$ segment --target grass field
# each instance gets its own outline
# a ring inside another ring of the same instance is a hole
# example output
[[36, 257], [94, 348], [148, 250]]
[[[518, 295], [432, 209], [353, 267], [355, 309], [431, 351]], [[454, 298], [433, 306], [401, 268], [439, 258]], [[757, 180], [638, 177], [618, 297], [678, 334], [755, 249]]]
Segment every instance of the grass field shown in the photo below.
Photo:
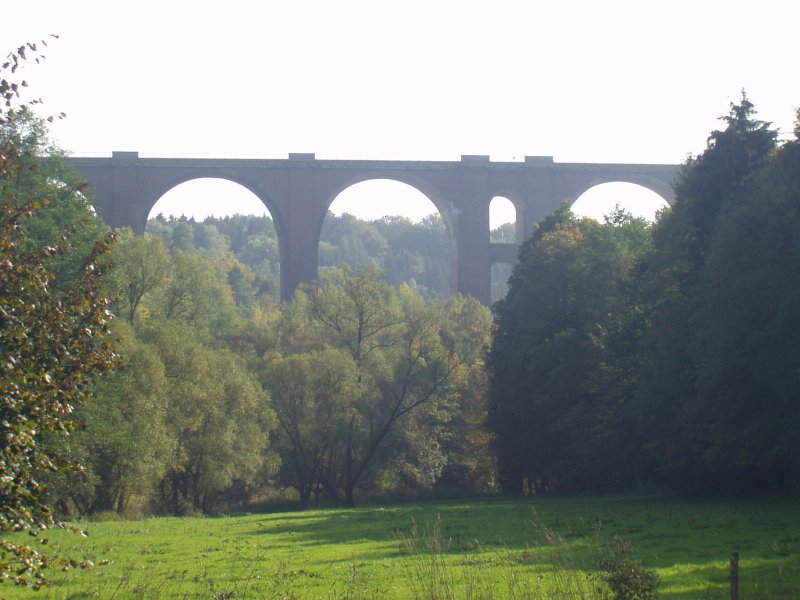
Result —
[[462, 500], [352, 509], [250, 515], [221, 518], [158, 518], [127, 522], [115, 521], [81, 524], [90, 537], [52, 531], [50, 545], [71, 557], [94, 562], [92, 569], [52, 573], [50, 587], [37, 592], [0, 583], [0, 598], [281, 598], [591, 598], [596, 587], [591, 576], [597, 556], [614, 535], [629, 541], [641, 563], [656, 570], [660, 577], [659, 597], [680, 599], [729, 598], [728, 562], [731, 551], [740, 552], [741, 599], [800, 598], [800, 503], [784, 501], [687, 501], [640, 496]]

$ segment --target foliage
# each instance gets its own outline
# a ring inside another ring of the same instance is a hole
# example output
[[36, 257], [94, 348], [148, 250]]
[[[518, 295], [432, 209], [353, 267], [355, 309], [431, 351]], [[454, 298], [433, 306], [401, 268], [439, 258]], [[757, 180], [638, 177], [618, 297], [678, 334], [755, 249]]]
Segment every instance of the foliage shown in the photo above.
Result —
[[84, 455], [83, 463], [87, 471], [86, 484], [77, 488], [62, 488], [62, 509], [83, 514], [110, 511], [125, 512], [131, 502], [153, 493], [156, 482], [165, 475], [167, 460], [173, 442], [166, 424], [167, 405], [164, 401], [169, 384], [163, 363], [152, 347], [136, 337], [133, 331], [122, 322], [114, 322], [115, 348], [121, 358], [121, 363], [114, 373], [106, 375], [96, 386], [93, 401], [78, 410], [77, 416], [83, 426], [70, 437], [70, 451]]
[[608, 448], [621, 424], [621, 408], [608, 372], [613, 367], [609, 355], [622, 326], [619, 315], [627, 308], [626, 287], [637, 257], [646, 249], [650, 239], [645, 222], [619, 212], [603, 225], [589, 219], [578, 219], [565, 206], [541, 224], [520, 251], [520, 262], [512, 274], [510, 293], [496, 305], [496, 325], [489, 361], [491, 387], [490, 421], [495, 437], [501, 480], [506, 491], [521, 491], [525, 481], [528, 491], [545, 491], [554, 485], [564, 488], [615, 487], [630, 476], [618, 462], [620, 447]]
[[449, 421], [459, 412], [459, 401], [478, 388], [467, 389], [479, 380], [468, 375], [479, 366], [490, 323], [486, 309], [459, 298], [446, 302], [424, 299], [410, 287], [391, 288], [374, 266], [357, 270], [343, 269], [328, 272], [325, 284], [307, 293], [300, 293], [284, 313], [292, 343], [267, 358], [262, 382], [277, 400], [286, 480], [298, 490], [303, 504], [322, 491], [336, 501], [352, 507], [356, 488], [369, 481], [374, 489], [432, 486], [439, 478], [448, 459], [443, 450]]
[[493, 324], [491, 312], [472, 297], [457, 296], [448, 300], [445, 306], [446, 319], [449, 325], [446, 333], [450, 338], [448, 343], [452, 344], [462, 358], [462, 369], [453, 386], [453, 401], [457, 406], [447, 423], [442, 440], [442, 452], [447, 460], [437, 484], [438, 488], [473, 493], [493, 492], [497, 490], [495, 457], [492, 445], [493, 440], [488, 427], [488, 382], [486, 368], [486, 355], [489, 349]]
[[87, 511], [110, 510], [125, 511], [131, 499], [177, 515], [194, 510], [213, 512], [219, 509], [221, 501], [247, 498], [250, 490], [264, 484], [273, 469], [274, 459], [270, 452], [269, 433], [274, 427], [274, 416], [269, 399], [242, 357], [214, 343], [202, 329], [196, 329], [191, 321], [151, 315], [127, 335], [120, 347], [124, 355], [124, 367], [100, 385], [96, 405], [79, 413], [85, 426], [75, 440], [90, 456], [89, 465], [95, 481], [91, 496], [75, 503]]
[[719, 213], [704, 267], [704, 282], [697, 296], [696, 321], [692, 358], [697, 367], [696, 414], [710, 425], [707, 431], [696, 433], [705, 470], [701, 475], [718, 490], [745, 491], [785, 491], [800, 483], [800, 455], [791, 439], [796, 439], [800, 414], [795, 400], [800, 371], [793, 358], [800, 347], [798, 333], [800, 288], [793, 274], [800, 256], [800, 177], [800, 144], [797, 140], [784, 144]]
[[[783, 438], [783, 402], [770, 403], [754, 367], [767, 364], [768, 344], [777, 344], [783, 353], [797, 347], [798, 339], [789, 330], [773, 331], [771, 341], [756, 347], [747, 340], [758, 339], [768, 331], [759, 317], [764, 307], [764, 292], [776, 298], [792, 293], [785, 275], [793, 269], [772, 244], [779, 239], [791, 240], [797, 233], [797, 221], [791, 217], [797, 196], [784, 187], [785, 196], [777, 205], [771, 200], [777, 197], [763, 171], [775, 162], [776, 136], [767, 123], [756, 120], [753, 106], [744, 95], [739, 105], [732, 105], [724, 130], [712, 132], [706, 152], [688, 162], [676, 189], [676, 205], [654, 229], [654, 250], [643, 259], [637, 282], [637, 300], [643, 317], [637, 332], [639, 351], [635, 361], [638, 382], [635, 397], [645, 416], [640, 424], [650, 458], [662, 481], [699, 493], [760, 492], [787, 484], [787, 471], [778, 466], [775, 440]], [[733, 214], [746, 215], [753, 225], [765, 219], [779, 219], [781, 224], [771, 230], [734, 231]], [[768, 278], [756, 279], [754, 273], [770, 274]]]
[[279, 426], [276, 435], [277, 450], [282, 457], [282, 479], [297, 488], [302, 508], [308, 508], [313, 495], [319, 497], [321, 482], [326, 464], [341, 445], [345, 429], [343, 421], [349, 411], [348, 401], [357, 391], [356, 367], [349, 354], [339, 349], [327, 347], [322, 350], [282, 357], [278, 354], [268, 357], [264, 374], [278, 419]]
[[516, 240], [516, 223], [507, 222], [490, 231], [490, 241], [493, 243], [514, 243]]
[[158, 483], [160, 501], [174, 514], [183, 514], [189, 509], [213, 512], [224, 495], [237, 486], [249, 486], [259, 482], [269, 470], [269, 433], [272, 429], [274, 416], [267, 395], [239, 358], [229, 350], [209, 348], [199, 343], [188, 327], [173, 322], [159, 324], [144, 331], [142, 337], [154, 348], [163, 364], [168, 384], [165, 417], [170, 452], [165, 476]]
[[85, 458], [87, 477], [77, 486], [60, 481], [54, 498], [63, 510], [91, 513], [106, 511], [212, 512], [243, 502], [266, 485], [278, 462], [270, 449], [269, 433], [275, 426], [269, 399], [250, 368], [259, 355], [271, 349], [271, 330], [275, 321], [257, 304], [251, 272], [228, 251], [228, 241], [211, 225], [197, 230], [187, 242], [169, 246], [161, 235], [136, 236], [129, 230], [120, 230], [110, 259], [116, 267], [103, 278], [103, 285], [118, 298], [112, 309], [126, 320], [115, 328], [123, 368], [101, 381], [96, 390], [97, 402], [77, 412], [82, 428], [62, 450]]
[[134, 323], [139, 306], [144, 296], [161, 285], [166, 276], [167, 264], [168, 257], [162, 241], [158, 238], [146, 236], [142, 237], [137, 236], [130, 230], [120, 231], [119, 241], [114, 256], [115, 268], [111, 275], [116, 284], [113, 288], [117, 297], [125, 300], [124, 304], [118, 312], [125, 315], [128, 323]]
[[[364, 221], [348, 214], [338, 216], [328, 213], [321, 231], [319, 262], [321, 272], [345, 263], [354, 268], [372, 265], [382, 269], [388, 282], [395, 286], [406, 283], [426, 297], [448, 297], [451, 292], [450, 242], [443, 220], [437, 215], [430, 215], [416, 224], [404, 217], [390, 216], [371, 221]], [[201, 223], [185, 218], [166, 218], [160, 215], [148, 222], [148, 232], [163, 238], [170, 250], [198, 250], [217, 259], [228, 251], [253, 274], [251, 285], [256, 296], [267, 292], [276, 298], [279, 294], [279, 251], [277, 235], [271, 217], [235, 215], [223, 218], [208, 218]]]
[[[3, 451], [0, 460], [0, 531], [23, 530], [34, 536], [54, 523], [52, 511], [47, 504], [40, 474], [48, 471], [63, 472], [76, 467], [43, 443], [44, 435], [66, 435], [75, 424], [73, 413], [80, 404], [89, 398], [93, 379], [112, 365], [114, 356], [106, 337], [108, 322], [107, 302], [100, 292], [100, 258], [109, 250], [110, 238], [98, 239], [82, 262], [77, 277], [59, 280], [56, 258], [73, 259], [67, 239], [55, 247], [26, 234], [22, 221], [41, 224], [42, 206], [59, 196], [61, 185], [56, 179], [46, 186], [41, 178], [30, 188], [20, 181], [31, 181], [30, 173], [48, 160], [32, 153], [41, 130], [16, 134], [18, 125], [35, 123], [22, 107], [18, 112], [12, 105], [19, 86], [3, 78], [0, 85], [5, 105], [1, 114], [2, 131], [0, 158], [0, 343], [3, 359], [0, 383], [0, 419]], [[44, 582], [43, 569], [50, 565], [47, 556], [26, 544], [3, 540], [0, 550], [0, 577], [22, 584], [38, 586]], [[2, 68], [14, 72], [28, 50], [37, 52], [35, 45], [19, 48]], [[66, 225], [57, 218], [51, 222]]]
[[[607, 545], [602, 555], [598, 559], [596, 564], [600, 571], [596, 578], [607, 587], [608, 593], [603, 596], [609, 600], [655, 600], [658, 596], [656, 589], [659, 581], [658, 576], [654, 570], [643, 566], [635, 557], [630, 543], [614, 535]], [[601, 588], [601, 594], [607, 590]]]
[[[264, 493], [272, 476], [296, 489], [302, 506], [324, 499], [353, 504], [355, 487], [386, 493], [434, 487], [449, 466], [451, 487], [491, 489], [494, 470], [484, 424], [482, 357], [491, 324], [490, 314], [474, 300], [426, 301], [411, 287], [393, 289], [375, 267], [324, 270], [325, 286], [299, 294], [291, 304], [274, 304], [261, 273], [278, 273], [262, 263], [261, 249], [268, 249], [275, 234], [268, 217], [231, 217], [203, 222], [158, 217], [150, 222], [148, 235], [140, 236], [120, 230], [112, 259], [117, 266], [104, 281], [119, 299], [114, 308], [131, 327], [119, 327], [126, 368], [100, 386], [98, 409], [81, 412], [85, 428], [69, 447], [77, 455], [96, 456], [85, 483], [77, 489], [64, 485], [58, 501], [80, 512], [141, 507], [180, 514], [196, 510], [216, 511]], [[215, 364], [228, 360], [225, 372], [251, 381], [256, 375], [266, 393], [244, 386], [228, 390]], [[405, 220], [385, 219], [386, 233], [402, 231], [412, 238], [416, 227]], [[243, 430], [235, 435], [221, 433], [238, 419]], [[230, 403], [238, 399], [250, 407], [241, 414]], [[150, 411], [153, 426], [142, 427]], [[214, 455], [230, 457], [216, 464]], [[477, 474], [475, 487], [467, 473]], [[433, 220], [422, 229], [436, 229]]]
[[800, 231], [798, 208], [798, 140], [778, 145], [769, 124], [755, 119], [754, 107], [744, 95], [740, 103], [732, 105], [723, 130], [712, 132], [706, 152], [688, 161], [675, 185], [676, 203], [649, 231], [617, 214], [603, 226], [576, 220], [563, 208], [542, 222], [522, 249], [507, 298], [496, 306], [497, 326], [490, 355], [490, 423], [495, 436], [501, 480], [506, 491], [544, 491], [548, 489], [621, 489], [661, 483], [697, 494], [788, 493], [800, 484], [800, 456], [791, 440], [796, 439], [800, 417], [795, 399], [799, 376], [796, 363], [800, 314], [796, 269]]

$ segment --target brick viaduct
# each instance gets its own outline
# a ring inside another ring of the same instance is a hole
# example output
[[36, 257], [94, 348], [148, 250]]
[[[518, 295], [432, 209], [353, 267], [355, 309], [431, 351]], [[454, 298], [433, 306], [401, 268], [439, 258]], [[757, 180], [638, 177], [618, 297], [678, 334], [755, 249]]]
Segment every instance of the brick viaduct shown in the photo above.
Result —
[[487, 305], [490, 301], [490, 268], [494, 263], [516, 263], [519, 244], [490, 244], [489, 205], [494, 196], [506, 197], [515, 205], [517, 216], [517, 242], [521, 242], [534, 225], [567, 199], [574, 200], [593, 186], [609, 182], [633, 182], [657, 193], [671, 205], [674, 199], [672, 184], [679, 167], [675, 165], [555, 163], [551, 157], [528, 156], [524, 162], [491, 162], [488, 156], [462, 156], [460, 161], [320, 160], [313, 154], [289, 154], [289, 159], [180, 159], [139, 157], [138, 152], [114, 152], [110, 158], [75, 157], [68, 159], [90, 184], [102, 217], [112, 227], [130, 226], [137, 233], [143, 234], [150, 211], [163, 194], [179, 184], [198, 178], [221, 178], [240, 184], [257, 196], [268, 209], [276, 226], [280, 250], [281, 298], [289, 299], [299, 284], [317, 280], [319, 233], [330, 205], [339, 193], [355, 183], [375, 179], [390, 179], [413, 186], [429, 198], [443, 218], [452, 243], [452, 289], [472, 295]]

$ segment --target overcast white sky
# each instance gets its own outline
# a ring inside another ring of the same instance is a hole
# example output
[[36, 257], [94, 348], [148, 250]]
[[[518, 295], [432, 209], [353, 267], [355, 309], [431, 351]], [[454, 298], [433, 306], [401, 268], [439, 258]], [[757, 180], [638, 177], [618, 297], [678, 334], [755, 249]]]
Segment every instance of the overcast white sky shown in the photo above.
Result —
[[52, 126], [57, 144], [77, 155], [107, 155], [114, 150], [136, 150], [143, 156], [180, 157], [283, 158], [290, 152], [314, 152], [320, 158], [357, 158], [458, 160], [461, 154], [489, 154], [493, 160], [522, 160], [525, 155], [552, 155], [557, 162], [677, 163], [703, 150], [708, 135], [744, 89], [764, 120], [770, 121], [789, 137], [800, 100], [796, 27], [800, 19], [800, 3], [792, 0], [550, 1], [520, 0], [282, 1], [59, 1], [13, 0], [3, 6], [0, 22], [0, 53], [56, 33], [43, 64], [24, 68], [32, 95], [44, 97], [46, 113], [66, 112], [69, 118]]

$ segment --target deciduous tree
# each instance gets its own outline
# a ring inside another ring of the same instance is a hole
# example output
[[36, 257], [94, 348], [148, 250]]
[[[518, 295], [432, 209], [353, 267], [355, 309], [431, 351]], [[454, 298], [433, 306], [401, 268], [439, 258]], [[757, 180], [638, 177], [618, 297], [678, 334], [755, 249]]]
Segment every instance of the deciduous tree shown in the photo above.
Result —
[[[44, 491], [38, 476], [42, 470], [67, 470], [69, 466], [42, 444], [42, 435], [66, 433], [74, 424], [73, 414], [77, 406], [88, 398], [95, 377], [113, 363], [113, 352], [105, 337], [108, 322], [107, 303], [100, 292], [98, 282], [100, 271], [98, 260], [108, 249], [110, 241], [106, 239], [96, 243], [81, 265], [78, 278], [54, 284], [55, 274], [48, 266], [53, 258], [66, 251], [66, 242], [31, 248], [22, 235], [21, 223], [26, 219], [33, 219], [47, 201], [47, 188], [38, 189], [34, 197], [22, 199], [18, 182], [23, 170], [35, 168], [42, 158], [30, 155], [9, 132], [17, 122], [16, 96], [20, 85], [4, 75], [0, 78], [2, 138], [0, 142], [0, 354], [2, 358], [0, 385], [0, 435], [2, 439], [0, 458], [0, 531], [26, 530], [36, 535], [55, 522], [52, 511], [44, 500]], [[3, 540], [0, 546], [0, 579], [38, 586], [43, 582], [43, 569], [49, 565], [48, 557], [29, 545]], [[36, 45], [27, 45], [12, 53], [1, 69], [13, 73], [28, 53], [36, 53]]]
[[[433, 485], [447, 461], [442, 442], [446, 436], [445, 426], [459, 409], [459, 390], [464, 391], [470, 370], [478, 361], [488, 319], [478, 319], [471, 303], [448, 311], [444, 302], [425, 300], [409, 286], [393, 289], [373, 266], [357, 270], [343, 269], [330, 272], [320, 288], [299, 294], [285, 313], [286, 327], [297, 333], [291, 336], [295, 353], [304, 349], [297, 346], [297, 339], [305, 340], [305, 353], [274, 360], [263, 383], [281, 399], [279, 414], [284, 437], [295, 452], [300, 438], [304, 449], [324, 454], [324, 459], [302, 460], [305, 465], [322, 465], [321, 469], [305, 470], [314, 474], [294, 478], [302, 483], [301, 496], [305, 501], [316, 484], [334, 499], [351, 507], [355, 502], [355, 490], [367, 482], [412, 482], [416, 485]], [[292, 413], [300, 405], [310, 405], [323, 401], [324, 424], [305, 414], [300, 422]], [[314, 376], [308, 371], [321, 356], [337, 356], [336, 363], [342, 365], [333, 383], [333, 374], [318, 365]], [[346, 373], [351, 378], [348, 382], [340, 377]]]
[[525, 482], [529, 489], [553, 487], [581, 489], [615, 486], [623, 466], [617, 467], [608, 444], [616, 425], [619, 397], [613, 403], [612, 379], [608, 377], [609, 345], [620, 330], [620, 315], [627, 306], [625, 287], [637, 258], [647, 247], [649, 236], [645, 222], [617, 212], [605, 224], [575, 217], [566, 205], [545, 220], [521, 249], [520, 261], [513, 271], [508, 296], [496, 304], [496, 326], [489, 361], [491, 387], [489, 420], [495, 437], [501, 483], [505, 491], [519, 493]]

